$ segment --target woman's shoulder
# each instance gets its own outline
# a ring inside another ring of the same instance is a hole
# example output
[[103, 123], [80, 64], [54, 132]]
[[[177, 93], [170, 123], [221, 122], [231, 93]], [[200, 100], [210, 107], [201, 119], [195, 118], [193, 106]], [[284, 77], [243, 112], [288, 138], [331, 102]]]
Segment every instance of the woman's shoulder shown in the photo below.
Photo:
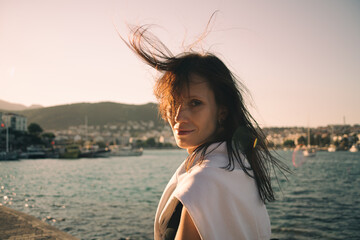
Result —
[[[176, 191], [180, 193], [183, 192], [187, 194], [199, 194], [203, 191], [206, 195], [210, 188], [206, 186], [214, 186], [218, 186], [220, 190], [223, 188], [228, 189], [233, 187], [237, 189], [249, 186], [254, 187], [254, 180], [245, 173], [240, 166], [239, 162], [235, 159], [233, 159], [233, 163], [234, 168], [230, 170], [226, 169], [229, 165], [229, 157], [227, 152], [226, 143], [216, 143], [209, 146], [205, 153], [203, 161], [195, 163], [189, 170], [185, 170], [187, 164], [182, 164], [176, 174], [177, 184]], [[245, 158], [241, 160], [246, 164], [246, 160]], [[211, 191], [215, 191], [215, 188], [211, 187]], [[239, 188], [239, 182], [241, 183]]]
[[[241, 170], [241, 165], [240, 167], [239, 161], [240, 161], [246, 166], [248, 166], [248, 162], [245, 156], [241, 153], [239, 153], [237, 157], [233, 154], [231, 164], [230, 163], [230, 159], [226, 142], [217, 142], [219, 143], [214, 143], [209, 146], [206, 150], [203, 161], [202, 160], [200, 164], [197, 164], [201, 167], [205, 168], [210, 167], [215, 168], [219, 168], [223, 169], [228, 168], [229, 164], [233, 169]], [[242, 159], [237, 159], [240, 158]]]
[[247, 189], [256, 189], [254, 179], [249, 177], [241, 168], [235, 168], [231, 171], [225, 168], [228, 163], [228, 159], [224, 156], [218, 155], [210, 158], [206, 158], [202, 163], [194, 166], [186, 172], [178, 176], [177, 191], [192, 195], [192, 194], [197, 195], [203, 193], [208, 196], [208, 191], [216, 192], [217, 191], [222, 191], [225, 189], [235, 189], [240, 191]]
[[[180, 201], [186, 208], [192, 217], [202, 236], [217, 236], [213, 239], [220, 239], [226, 236], [239, 236], [239, 234], [247, 234], [259, 236], [255, 234], [263, 234], [263, 229], [257, 229], [258, 226], [265, 226], [266, 233], [270, 233], [267, 211], [259, 197], [255, 181], [254, 179], [245, 174], [243, 170], [236, 168], [232, 171], [219, 167], [221, 162], [227, 160], [227, 154], [224, 154], [220, 151], [214, 151], [205, 158], [203, 163], [193, 166], [188, 172], [184, 173], [178, 184], [173, 196]], [[236, 225], [238, 228], [228, 228], [227, 224], [222, 224], [226, 221]], [[254, 226], [250, 230], [245, 227], [249, 225]], [[215, 227], [213, 231], [209, 230]], [[236, 206], [235, 210], [232, 206]]]

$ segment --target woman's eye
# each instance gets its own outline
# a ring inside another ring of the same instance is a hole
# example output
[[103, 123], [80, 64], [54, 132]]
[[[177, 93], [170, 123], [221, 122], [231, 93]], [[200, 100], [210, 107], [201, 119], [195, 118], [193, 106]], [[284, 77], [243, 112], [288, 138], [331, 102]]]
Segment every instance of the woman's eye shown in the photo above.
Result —
[[200, 105], [201, 105], [202, 102], [199, 100], [194, 99], [190, 101], [190, 106], [194, 107]]

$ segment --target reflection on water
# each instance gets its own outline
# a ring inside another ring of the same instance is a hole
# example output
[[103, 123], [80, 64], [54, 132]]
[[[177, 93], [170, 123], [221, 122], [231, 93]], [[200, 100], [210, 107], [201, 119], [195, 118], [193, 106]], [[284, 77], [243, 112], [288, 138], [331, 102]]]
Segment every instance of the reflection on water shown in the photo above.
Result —
[[[360, 233], [359, 225], [360, 227], [360, 191], [360, 155], [347, 152], [338, 152], [334, 153], [322, 152], [318, 152], [316, 157], [304, 160], [301, 166], [293, 169], [294, 173], [289, 177], [289, 181], [285, 182], [282, 186], [283, 193], [278, 193], [279, 201], [267, 205], [271, 218], [273, 235], [281, 239], [359, 239]], [[292, 152], [281, 152], [282, 156], [290, 162]]]
[[94, 159], [64, 160], [55, 159], [27, 160], [12, 162], [0, 162], [0, 184], [1, 188], [0, 195], [3, 204], [37, 217], [77, 237], [84, 239], [117, 239], [129, 237], [136, 239], [153, 239], [153, 220], [158, 201], [165, 186], [172, 174], [185, 157], [187, 153], [177, 150], [165, 150], [163, 151], [148, 151], [140, 157]]
[[[62, 230], [82, 239], [118, 239], [122, 238], [141, 239], [153, 239], [153, 221], [158, 201], [167, 182], [177, 167], [186, 156], [186, 152], [178, 150], [144, 151], [144, 156], [139, 157], [96, 159], [62, 160], [57, 159], [27, 160], [12, 162], [0, 162], [0, 203], [32, 215]], [[273, 237], [281, 239], [357, 239], [360, 234], [360, 212], [359, 208], [360, 202], [360, 153], [338, 152], [334, 153], [318, 152], [317, 156], [306, 161], [298, 168], [292, 167], [292, 152], [278, 152], [295, 172], [289, 177], [289, 181], [285, 181], [281, 175], [282, 193], [278, 191], [279, 200], [273, 203], [267, 204], [272, 224]]]

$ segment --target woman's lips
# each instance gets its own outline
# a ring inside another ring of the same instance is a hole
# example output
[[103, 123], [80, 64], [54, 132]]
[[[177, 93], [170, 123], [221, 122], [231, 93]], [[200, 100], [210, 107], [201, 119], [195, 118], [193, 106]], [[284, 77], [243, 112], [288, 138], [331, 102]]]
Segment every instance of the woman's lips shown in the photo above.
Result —
[[195, 130], [176, 130], [176, 134], [180, 136], [187, 135], [194, 131]]

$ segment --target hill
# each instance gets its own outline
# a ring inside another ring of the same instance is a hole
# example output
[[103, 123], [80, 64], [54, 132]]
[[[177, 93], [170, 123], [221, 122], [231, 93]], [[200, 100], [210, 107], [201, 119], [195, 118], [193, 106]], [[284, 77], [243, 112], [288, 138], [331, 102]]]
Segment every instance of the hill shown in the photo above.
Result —
[[30, 109], [16, 112], [27, 117], [28, 119], [28, 123], [36, 122], [44, 129], [53, 130], [59, 130], [66, 129], [70, 126], [74, 126], [83, 125], [85, 121], [85, 116], [87, 116], [89, 126], [94, 125], [116, 124], [120, 122], [135, 121], [148, 121], [152, 120], [156, 125], [161, 124], [162, 120], [159, 117], [156, 104], [152, 103], [141, 105], [132, 105], [109, 102], [102, 102], [98, 103], [80, 103], [56, 106], [37, 109]]
[[42, 108], [42, 106], [40, 105], [32, 105], [29, 107], [26, 106], [21, 104], [13, 103], [2, 100], [0, 100], [0, 108], [1, 110], [10, 111], [19, 111], [27, 109], [31, 109]]

